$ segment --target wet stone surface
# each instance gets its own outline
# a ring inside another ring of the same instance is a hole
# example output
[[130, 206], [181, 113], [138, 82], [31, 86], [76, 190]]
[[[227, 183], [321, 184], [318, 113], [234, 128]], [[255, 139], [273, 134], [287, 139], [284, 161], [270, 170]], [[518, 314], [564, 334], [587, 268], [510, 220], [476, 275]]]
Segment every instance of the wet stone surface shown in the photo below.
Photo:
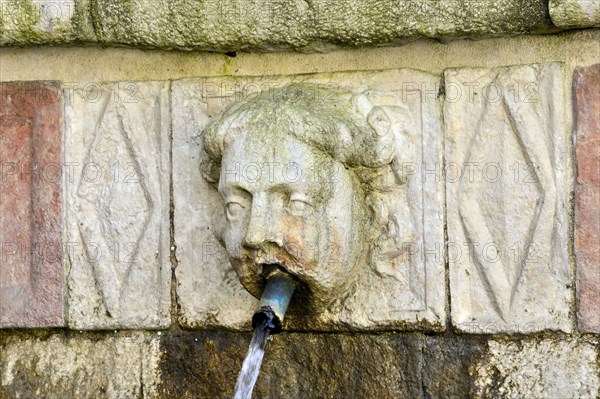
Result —
[[[600, 391], [599, 353], [600, 340], [594, 336], [571, 338], [550, 335], [517, 338], [446, 334], [427, 335], [415, 333], [398, 332], [382, 334], [331, 334], [283, 333], [274, 337], [267, 348], [262, 369], [252, 399], [372, 398], [449, 399], [478, 398], [597, 398]], [[150, 333], [136, 332], [81, 332], [62, 330], [47, 330], [37, 333], [14, 330], [0, 332], [0, 398], [94, 398], [221, 399], [231, 397], [252, 334], [218, 330], [196, 332], [166, 331]]]
[[[431, 336], [408, 333], [356, 335], [283, 333], [274, 337], [268, 346], [263, 365], [254, 392], [254, 398], [453, 398], [468, 397], [471, 385], [468, 367], [479, 358], [485, 349], [485, 340]], [[240, 333], [214, 331], [165, 337], [161, 340], [161, 375], [157, 395], [162, 398], [172, 397], [185, 398], [217, 398], [230, 397], [251, 337], [251, 333]]]
[[472, 390], [471, 385], [470, 368], [479, 358], [485, 354], [487, 346], [486, 339], [471, 337], [453, 337], [449, 338], [436, 336], [425, 337], [425, 344], [423, 364], [423, 382], [424, 398], [431, 398], [460, 399], [470, 397]]

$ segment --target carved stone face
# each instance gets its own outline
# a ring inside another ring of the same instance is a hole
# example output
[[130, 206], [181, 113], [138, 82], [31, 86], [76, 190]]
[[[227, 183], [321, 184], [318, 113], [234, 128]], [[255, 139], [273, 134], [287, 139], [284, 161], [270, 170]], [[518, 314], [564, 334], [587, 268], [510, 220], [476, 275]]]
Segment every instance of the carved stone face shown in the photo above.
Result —
[[235, 271], [246, 289], [259, 298], [265, 283], [262, 264], [279, 263], [300, 280], [310, 302], [324, 304], [344, 294], [355, 273], [361, 249], [362, 196], [357, 178], [340, 163], [325, 153], [281, 131], [272, 131], [267, 128], [245, 132], [230, 142], [223, 154], [218, 190], [225, 202], [226, 226], [223, 238]]

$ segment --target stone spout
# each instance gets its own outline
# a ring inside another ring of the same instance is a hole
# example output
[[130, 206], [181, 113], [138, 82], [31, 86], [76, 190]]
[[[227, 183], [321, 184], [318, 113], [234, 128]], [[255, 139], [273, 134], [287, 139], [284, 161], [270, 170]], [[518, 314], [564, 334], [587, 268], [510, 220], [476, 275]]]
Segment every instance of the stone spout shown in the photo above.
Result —
[[257, 308], [252, 319], [252, 327], [254, 328], [264, 321], [271, 334], [276, 334], [280, 332], [282, 328], [282, 322], [288, 306], [296, 287], [296, 282], [293, 277], [277, 266], [267, 275], [267, 284]]

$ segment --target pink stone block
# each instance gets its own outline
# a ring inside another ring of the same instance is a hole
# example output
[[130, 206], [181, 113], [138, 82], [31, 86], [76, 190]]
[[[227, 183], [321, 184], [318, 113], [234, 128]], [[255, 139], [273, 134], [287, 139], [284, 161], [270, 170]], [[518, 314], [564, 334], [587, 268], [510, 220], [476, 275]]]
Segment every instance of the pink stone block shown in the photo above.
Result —
[[576, 137], [577, 181], [576, 188], [575, 237], [575, 249], [577, 269], [577, 290], [579, 327], [582, 331], [600, 333], [600, 63], [593, 66], [576, 69], [574, 75], [574, 111], [575, 115]]
[[0, 83], [0, 327], [41, 327], [60, 326], [64, 324], [62, 251], [61, 246], [62, 215], [61, 138], [61, 111], [60, 90], [58, 84], [50, 82]]

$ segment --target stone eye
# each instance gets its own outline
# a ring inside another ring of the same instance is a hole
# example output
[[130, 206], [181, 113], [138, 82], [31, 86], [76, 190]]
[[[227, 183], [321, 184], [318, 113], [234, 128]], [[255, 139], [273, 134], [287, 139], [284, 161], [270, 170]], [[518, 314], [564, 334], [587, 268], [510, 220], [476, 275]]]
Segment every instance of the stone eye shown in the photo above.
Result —
[[241, 214], [244, 208], [244, 206], [239, 203], [235, 202], [229, 202], [226, 204], [226, 208], [227, 218], [230, 220], [234, 220], [238, 218]]
[[311, 206], [310, 202], [302, 196], [299, 196], [293, 195], [290, 199], [288, 207], [291, 212], [295, 214], [301, 214]]

